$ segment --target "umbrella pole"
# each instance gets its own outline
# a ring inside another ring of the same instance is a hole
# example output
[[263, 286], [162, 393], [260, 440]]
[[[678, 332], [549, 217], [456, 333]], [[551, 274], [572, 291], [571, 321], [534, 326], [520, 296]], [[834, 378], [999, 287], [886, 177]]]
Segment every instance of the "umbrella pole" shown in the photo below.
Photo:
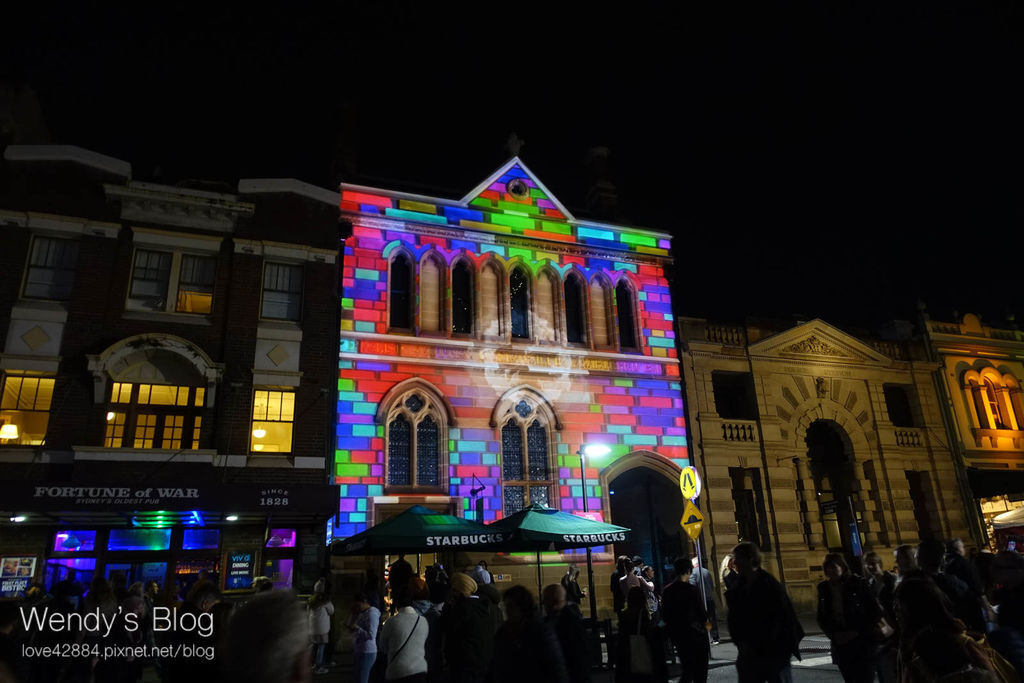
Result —
[[541, 558], [541, 554], [539, 550], [538, 550], [536, 555], [537, 559], [537, 574], [538, 596], [538, 604], [542, 603], [542, 577]]

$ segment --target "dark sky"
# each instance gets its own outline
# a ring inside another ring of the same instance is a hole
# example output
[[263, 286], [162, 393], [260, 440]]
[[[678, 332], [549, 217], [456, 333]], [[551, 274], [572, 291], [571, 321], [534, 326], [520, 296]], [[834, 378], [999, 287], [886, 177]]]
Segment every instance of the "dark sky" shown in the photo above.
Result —
[[608, 146], [623, 219], [676, 234], [678, 312], [720, 318], [793, 313], [858, 324], [911, 315], [920, 296], [939, 319], [972, 310], [998, 325], [1009, 310], [1024, 314], [1021, 278], [1024, 23], [1021, 3], [1008, 0], [758, 3], [706, 0], [665, 4], [580, 5], [553, 10], [544, 3], [495, 3], [492, 8], [454, 11], [439, 3], [277, 4], [275, 13], [223, 4], [144, 3], [125, 8], [62, 7], [13, 17], [3, 41], [5, 78], [35, 89], [54, 142], [84, 146], [132, 162], [137, 179], [296, 177], [327, 188], [338, 181], [339, 157], [348, 161], [347, 180], [459, 197], [505, 160], [504, 143], [512, 130], [527, 142], [520, 156], [570, 208], [581, 206], [588, 185], [583, 159], [594, 145]]

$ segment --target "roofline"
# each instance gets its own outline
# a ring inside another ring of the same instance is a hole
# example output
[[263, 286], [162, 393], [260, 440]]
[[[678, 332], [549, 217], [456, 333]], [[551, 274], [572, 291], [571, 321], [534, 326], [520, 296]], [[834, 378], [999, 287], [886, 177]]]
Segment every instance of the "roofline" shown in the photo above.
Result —
[[570, 220], [575, 220], [574, 216], [568, 210], [556, 197], [522, 161], [518, 156], [513, 156], [466, 195], [462, 199], [463, 204], [466, 205], [484, 191], [499, 178], [514, 166], [518, 164], [531, 178], [547, 196], [548, 200], [554, 203], [558, 210]]
[[335, 192], [292, 178], [254, 178], [252, 179], [240, 179], [238, 185], [238, 194], [287, 193], [296, 194], [313, 200], [328, 204], [336, 208], [340, 206], [340, 192]]
[[76, 146], [68, 145], [9, 145], [4, 152], [4, 159], [8, 161], [27, 161], [68, 162], [76, 163], [110, 173], [127, 179], [131, 179], [131, 163]]

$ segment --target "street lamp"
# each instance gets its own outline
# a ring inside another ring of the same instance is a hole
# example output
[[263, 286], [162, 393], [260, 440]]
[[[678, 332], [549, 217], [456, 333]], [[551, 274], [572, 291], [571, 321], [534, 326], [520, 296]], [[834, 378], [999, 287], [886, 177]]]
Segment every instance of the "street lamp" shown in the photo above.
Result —
[[[588, 500], [586, 488], [586, 459], [602, 457], [610, 452], [609, 447], [603, 444], [593, 444], [585, 446], [581, 444], [577, 454], [580, 456], [583, 505], [584, 514], [588, 512]], [[597, 622], [596, 615], [596, 599], [594, 586], [591, 548], [587, 546], [586, 551], [588, 578], [588, 595], [592, 625], [595, 629]]]

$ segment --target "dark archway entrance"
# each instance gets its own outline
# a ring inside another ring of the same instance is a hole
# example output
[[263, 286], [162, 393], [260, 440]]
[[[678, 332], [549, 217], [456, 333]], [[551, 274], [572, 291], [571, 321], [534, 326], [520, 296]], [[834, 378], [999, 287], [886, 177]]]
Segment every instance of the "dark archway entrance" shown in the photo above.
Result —
[[817, 420], [808, 427], [805, 440], [808, 450], [808, 459], [820, 508], [825, 540], [829, 551], [844, 552], [849, 556], [860, 555], [864, 540], [861, 515], [857, 512], [858, 504], [856, 485], [857, 480], [852, 445], [848, 436], [839, 424], [830, 420]]
[[632, 529], [629, 542], [615, 544], [616, 555], [641, 556], [654, 567], [658, 585], [663, 586], [668, 573], [664, 567], [677, 557], [688, 552], [685, 536], [679, 524], [683, 511], [683, 500], [677, 486], [663, 474], [644, 466], [627, 470], [610, 481], [608, 488], [611, 522]]

